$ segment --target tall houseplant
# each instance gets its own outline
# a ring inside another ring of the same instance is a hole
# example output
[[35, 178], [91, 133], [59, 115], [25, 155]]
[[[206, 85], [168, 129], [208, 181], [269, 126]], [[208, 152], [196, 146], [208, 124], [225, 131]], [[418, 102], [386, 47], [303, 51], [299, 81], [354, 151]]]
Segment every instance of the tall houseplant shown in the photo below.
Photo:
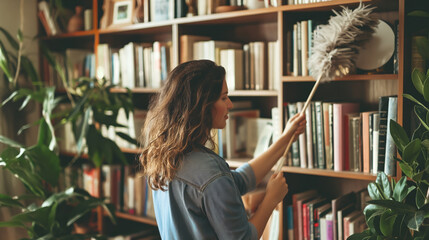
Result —
[[[409, 138], [403, 127], [391, 119], [390, 126], [390, 132], [396, 144], [400, 158], [396, 158], [404, 175], [397, 181], [393, 178], [389, 180], [387, 176], [382, 172], [378, 174], [376, 181], [369, 184], [368, 189], [371, 199], [364, 210], [365, 217], [368, 229], [361, 233], [355, 234], [349, 238], [350, 240], [359, 239], [429, 239], [429, 120], [429, 70], [425, 73], [421, 72], [417, 69], [413, 69], [411, 78], [414, 86], [420, 96], [419, 97], [408, 94], [403, 94], [404, 98], [408, 99], [415, 103], [414, 108], [414, 112], [419, 122], [419, 126]], [[418, 39], [417, 45], [420, 54], [427, 62], [429, 59], [429, 40], [426, 37]], [[422, 11], [414, 11], [410, 15], [429, 18], [429, 13]]]
[[[0, 142], [6, 144], [7, 148], [0, 153], [0, 166], [9, 171], [21, 181], [27, 190], [28, 194], [16, 197], [0, 194], [0, 207], [18, 208], [21, 212], [6, 221], [0, 222], [0, 227], [17, 227], [24, 228], [31, 239], [86, 239], [94, 234], [76, 234], [73, 226], [95, 208], [101, 205], [115, 223], [114, 208], [111, 204], [106, 204], [105, 199], [93, 197], [84, 190], [74, 187], [61, 191], [57, 191], [60, 174], [68, 164], [60, 161], [54, 122], [60, 125], [69, 122], [73, 124], [79, 155], [87, 145], [89, 158], [97, 168], [104, 163], [111, 163], [118, 159], [126, 164], [126, 160], [116, 143], [102, 135], [99, 127], [106, 126], [125, 127], [117, 123], [116, 119], [120, 108], [124, 108], [127, 113], [133, 110], [130, 92], [124, 95], [112, 94], [105, 80], [99, 80], [82, 77], [69, 84], [65, 76], [63, 67], [51, 57], [49, 51], [44, 48], [45, 57], [61, 77], [66, 89], [68, 100], [72, 103], [72, 107], [66, 111], [57, 113], [54, 111], [60, 102], [65, 101], [65, 97], [56, 97], [55, 87], [45, 86], [30, 60], [22, 54], [23, 35], [20, 28], [16, 39], [0, 26], [0, 67], [11, 90], [9, 97], [3, 101], [1, 106], [13, 102], [20, 103], [20, 110], [25, 108], [31, 100], [42, 105], [41, 118], [34, 123], [30, 123], [22, 127], [19, 132], [31, 127], [38, 127], [38, 135], [37, 144], [30, 146], [26, 146], [12, 139], [0, 135]], [[18, 78], [29, 80], [25, 88], [17, 82]], [[125, 139], [135, 143], [128, 135], [120, 135]], [[4, 39], [8, 41], [11, 48], [6, 50]], [[25, 204], [29, 199], [31, 204]]]

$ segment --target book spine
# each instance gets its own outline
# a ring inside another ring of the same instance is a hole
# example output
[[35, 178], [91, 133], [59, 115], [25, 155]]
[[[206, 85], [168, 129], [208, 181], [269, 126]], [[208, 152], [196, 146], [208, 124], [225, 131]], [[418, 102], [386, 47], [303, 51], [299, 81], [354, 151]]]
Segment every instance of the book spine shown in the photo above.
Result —
[[307, 145], [306, 143], [307, 151], [307, 164], [308, 168], [312, 168], [314, 167], [313, 162], [314, 157], [313, 154], [313, 143], [312, 120], [312, 104], [309, 104], [307, 108], [305, 113], [306, 115], [306, 137]]
[[387, 126], [387, 121], [388, 101], [389, 96], [384, 96], [379, 98], [379, 107], [378, 111], [379, 115], [379, 132], [378, 136], [379, 140], [378, 153], [378, 165], [377, 167], [378, 171], [384, 171], [385, 155], [386, 140]]
[[[300, 166], [300, 160], [299, 145], [299, 141], [296, 141], [292, 143], [292, 160], [293, 166]], [[297, 110], [296, 103], [290, 103], [288, 106], [288, 111], [289, 118], [293, 117], [296, 113], [297, 115]]]
[[375, 113], [373, 116], [373, 143], [372, 162], [372, 167], [371, 171], [374, 175], [375, 174], [378, 172], [378, 160], [379, 140], [379, 129], [380, 119], [380, 115], [379, 113]]
[[315, 102], [316, 114], [316, 134], [318, 153], [317, 151], [318, 164], [318, 168], [324, 169], [325, 167], [325, 153], [324, 149], [325, 147], [324, 140], [324, 136], [323, 125], [324, 127], [323, 120], [323, 114], [322, 103], [320, 102]]
[[388, 109], [387, 126], [386, 140], [385, 157], [385, 166], [384, 171], [387, 175], [392, 176], [396, 176], [396, 159], [395, 161], [396, 146], [390, 132], [390, 124], [391, 120], [396, 121], [397, 117], [397, 97], [389, 97]]
[[[300, 167], [305, 168], [307, 168], [307, 150], [306, 143], [307, 143], [305, 134], [300, 134], [298, 138], [299, 144], [300, 165]], [[297, 111], [298, 113], [302, 112], [303, 106], [304, 106], [304, 102], [298, 102], [296, 103], [297, 107]]]
[[312, 107], [312, 130], [313, 140], [312, 138], [313, 145], [312, 143], [313, 149], [313, 162], [314, 168], [318, 168], [318, 149], [317, 140], [316, 115], [316, 110], [315, 103], [313, 102], [311, 103]]

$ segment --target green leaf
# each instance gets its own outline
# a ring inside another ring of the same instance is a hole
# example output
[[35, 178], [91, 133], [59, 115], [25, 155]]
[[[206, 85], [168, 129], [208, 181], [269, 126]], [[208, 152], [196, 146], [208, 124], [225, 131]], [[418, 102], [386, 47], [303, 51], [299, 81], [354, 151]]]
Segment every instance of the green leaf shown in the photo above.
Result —
[[415, 139], [406, 146], [404, 150], [402, 155], [402, 159], [411, 165], [416, 161], [420, 153], [421, 149], [421, 143], [420, 139]]
[[14, 77], [11, 69], [10, 68], [10, 62], [8, 54], [2, 42], [0, 40], [0, 69], [2, 69], [7, 78], [9, 82], [13, 82]]
[[19, 44], [12, 36], [7, 30], [2, 27], [0, 27], [0, 32], [3, 33], [6, 38], [11, 46], [16, 50], [20, 49], [19, 48]]
[[20, 107], [19, 110], [20, 111], [24, 109], [31, 99], [31, 96], [30, 95], [26, 97]]
[[400, 152], [404, 152], [403, 151], [405, 147], [409, 142], [410, 141], [404, 129], [395, 121], [391, 120], [390, 123], [390, 132], [393, 139]]
[[13, 207], [20, 208], [20, 209], [24, 208], [24, 207], [21, 202], [17, 201], [19, 200], [14, 199], [7, 195], [1, 194], [0, 195], [0, 207], [5, 206], [9, 207]]
[[[416, 38], [416, 43], [418, 51], [419, 54], [426, 60], [428, 60], [429, 58], [429, 42], [427, 38], [425, 37], [418, 37], [420, 38]], [[425, 98], [426, 100], [426, 95]], [[426, 101], [428, 101], [427, 99]]]
[[389, 211], [385, 211], [381, 216], [380, 223], [380, 229], [384, 236], [392, 236], [392, 235], [394, 228], [394, 223], [396, 219], [397, 215], [396, 215]]
[[38, 171], [40, 175], [45, 181], [49, 183], [53, 186], [57, 185], [60, 172], [61, 168], [60, 165], [60, 161], [58, 157], [55, 152], [51, 151], [46, 145], [37, 145], [29, 149], [29, 153], [34, 160], [37, 164]]
[[412, 206], [405, 203], [402, 203], [390, 200], [372, 200], [368, 201], [368, 204], [373, 204], [384, 207], [390, 209], [394, 212], [396, 213], [403, 214], [415, 213], [417, 210], [416, 208]]
[[429, 111], [429, 109], [423, 104], [416, 99], [412, 96], [409, 94], [403, 94], [403, 97], [408, 99], [416, 103], [425, 109], [427, 110], [425, 111]]
[[16, 142], [13, 140], [6, 137], [0, 135], [0, 142], [12, 147], [19, 148], [23, 148], [23, 145], [19, 144], [21, 143]]
[[25, 56], [21, 56], [21, 64], [24, 70], [28, 76], [31, 80], [34, 86], [38, 86], [43, 84], [42, 83], [38, 74], [33, 64], [29, 58]]
[[422, 17], [429, 18], [429, 13], [425, 11], [419, 10], [415, 10], [413, 11], [408, 14], [409, 16]]
[[384, 195], [380, 192], [379, 188], [376, 183], [372, 182], [370, 183], [369, 183], [367, 188], [369, 193], [369, 196], [372, 198], [370, 199], [377, 200], [384, 199]]
[[129, 136], [129, 135], [122, 132], [118, 132], [117, 130], [116, 134], [121, 138], [132, 144], [137, 146], [138, 144], [137, 140]]
[[355, 233], [347, 238], [347, 240], [364, 240], [369, 239], [370, 235], [371, 237], [370, 231], [364, 231], [361, 233]]
[[404, 173], [407, 176], [411, 178], [412, 178], [414, 174], [413, 169], [408, 163], [402, 160], [399, 160], [399, 164], [401, 169]]
[[412, 81], [412, 82], [415, 88], [420, 94], [424, 95], [424, 88], [425, 78], [424, 74], [417, 69], [414, 69], [412, 72], [412, 77], [411, 75]]
[[406, 198], [408, 191], [407, 191], [408, 189], [406, 183], [406, 178], [404, 175], [397, 183], [395, 186], [393, 194], [393, 197], [396, 201], [401, 202]]
[[417, 208], [419, 209], [425, 204], [427, 189], [427, 187], [425, 187], [422, 185], [421, 185], [417, 187], [416, 197], [415, 199]]
[[427, 114], [428, 112], [425, 108], [418, 105], [415, 105], [414, 108], [415, 113], [418, 118], [423, 126], [428, 130], [429, 130], [429, 127], [426, 121]]
[[387, 199], [391, 197], [392, 195], [392, 189], [388, 178], [384, 172], [379, 172], [378, 174], [375, 182], [376, 182], [378, 186], [382, 187], [381, 191], [380, 192], [384, 195], [383, 198], [383, 199]]
[[18, 31], [17, 38], [19, 42], [23, 42], [23, 34], [21, 30], [22, 29], [18, 29]]
[[410, 219], [408, 220], [407, 224], [408, 228], [413, 229], [413, 230], [418, 231], [420, 227], [423, 222], [424, 218], [424, 212], [422, 211], [418, 211], [413, 214], [412, 214]]

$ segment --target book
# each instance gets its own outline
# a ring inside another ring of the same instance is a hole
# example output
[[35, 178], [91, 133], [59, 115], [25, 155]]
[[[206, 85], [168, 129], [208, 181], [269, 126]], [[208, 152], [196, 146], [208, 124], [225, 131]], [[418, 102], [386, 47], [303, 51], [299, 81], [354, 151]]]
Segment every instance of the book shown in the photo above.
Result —
[[334, 171], [340, 171], [347, 170], [345, 164], [347, 162], [348, 156], [346, 151], [348, 144], [348, 139], [347, 137], [348, 129], [345, 129], [348, 121], [347, 114], [351, 113], [355, 113], [359, 111], [359, 103], [333, 103], [333, 125], [334, 133], [333, 131], [334, 141]]
[[362, 212], [357, 210], [354, 210], [354, 211], [348, 214], [343, 217], [343, 239], [345, 240], [351, 235], [350, 232], [350, 222], [361, 215], [362, 215]]
[[378, 171], [378, 158], [379, 152], [378, 154], [379, 148], [379, 134], [380, 118], [380, 114], [378, 113], [374, 113], [373, 116], [373, 141], [372, 164], [372, 168], [371, 173], [376, 174]]
[[[342, 208], [337, 210], [337, 224], [338, 234], [337, 239], [342, 240], [343, 240], [344, 236], [344, 216], [348, 215], [349, 214], [356, 209], [354, 207], [354, 203], [352, 203], [347, 205]], [[348, 226], [347, 227], [348, 229]], [[348, 230], [347, 231], [348, 233]]]
[[396, 150], [396, 146], [394, 141], [390, 132], [390, 125], [391, 121], [396, 121], [397, 117], [397, 97], [389, 97], [388, 107], [387, 120], [386, 144], [385, 151], [385, 160], [384, 171], [387, 175], [392, 176], [396, 176], [396, 162], [395, 158]]
[[[300, 134], [298, 138], [299, 145], [299, 149], [300, 167], [303, 168], [307, 168], [308, 164], [307, 166], [308, 159], [307, 161], [307, 146], [306, 134]], [[304, 106], [305, 103], [303, 102], [298, 102], [296, 103], [297, 111], [298, 113], [302, 112], [302, 110]]]
[[303, 232], [302, 209], [302, 205], [303, 201], [307, 201], [315, 198], [319, 195], [318, 194], [316, 190], [310, 190], [294, 194], [292, 195], [293, 215], [294, 236], [294, 239], [303, 239]]
[[206, 41], [210, 40], [210, 37], [205, 36], [189, 35], [181, 35], [180, 38], [180, 50], [179, 48], [180, 54], [180, 63], [183, 63], [194, 59], [194, 43], [200, 41]]
[[334, 239], [334, 223], [333, 221], [334, 217], [332, 212], [330, 212], [326, 214], [325, 219], [325, 226], [326, 226], [324, 230], [321, 235], [321, 239], [332, 240]]
[[229, 117], [226, 122], [225, 131], [226, 157], [229, 158], [239, 157], [242, 153], [246, 151], [247, 140], [251, 141], [252, 140], [255, 142], [256, 147], [256, 139], [247, 139], [247, 118], [258, 118], [260, 114], [260, 111], [256, 109], [244, 109], [242, 110], [233, 110], [229, 112]]
[[[300, 158], [300, 154], [299, 141], [296, 141], [291, 144], [292, 162], [293, 166], [299, 166], [301, 165]], [[298, 113], [297, 104], [295, 103], [290, 103], [287, 105], [288, 113], [288, 117], [291, 118], [296, 114]], [[286, 120], [285, 122], [287, 122]]]
[[225, 68], [226, 74], [225, 78], [228, 86], [228, 91], [240, 90], [244, 89], [244, 85], [243, 72], [244, 71], [243, 58], [244, 57], [242, 49], [220, 49], [220, 65]]
[[378, 130], [379, 128], [378, 135], [379, 140], [378, 143], [378, 155], [377, 159], [378, 164], [377, 167], [377, 171], [384, 171], [385, 157], [386, 142], [387, 128], [387, 118], [389, 98], [391, 96], [383, 96], [379, 98], [378, 112], [379, 114]]
[[374, 110], [369, 112], [362, 112], [361, 114], [362, 126], [362, 158], [363, 172], [368, 173], [370, 172], [370, 169], [372, 165], [370, 164], [370, 160], [372, 157], [372, 144], [371, 146], [372, 132], [372, 121], [370, 121], [370, 117], [374, 112], [375, 114]]
[[314, 157], [313, 154], [313, 139], [312, 120], [312, 106], [314, 106], [310, 103], [307, 108], [305, 112], [306, 122], [306, 128], [305, 132], [306, 136], [307, 159], [307, 166], [308, 168], [312, 168], [314, 167], [313, 162]]
[[361, 118], [359, 114], [353, 115], [355, 114], [350, 114], [349, 123], [349, 145], [348, 150], [349, 154], [348, 163], [349, 168], [345, 168], [348, 170], [356, 172], [360, 172], [362, 170], [361, 143]]
[[316, 152], [317, 156], [318, 168], [324, 169], [326, 168], [325, 153], [324, 129], [323, 114], [323, 107], [322, 102], [316, 100], [315, 104], [315, 108], [316, 114], [315, 112], [316, 122], [316, 133], [317, 147], [318, 151]]
[[355, 202], [356, 197], [354, 191], [336, 198], [331, 200], [332, 208], [332, 224], [333, 240], [339, 240], [338, 236], [339, 236], [338, 222], [337, 217], [337, 211], [342, 209], [346, 206], [350, 204]]
[[[331, 212], [331, 203], [329, 202], [325, 204], [314, 209], [314, 215], [313, 219], [314, 225], [313, 223], [314, 233], [314, 238], [311, 239], [326, 239], [326, 220], [325, 215], [330, 212]], [[322, 238], [322, 231], [324, 234], [325, 238]]]
[[323, 111], [323, 126], [324, 134], [325, 156], [325, 163], [326, 169], [333, 169], [333, 134], [332, 136], [333, 130], [333, 104], [331, 103], [324, 102], [322, 103]]
[[254, 151], [253, 156], [255, 158], [259, 156], [263, 153], [268, 149], [272, 142], [273, 133], [274, 129], [273, 126], [272, 121], [268, 121], [270, 122], [266, 122], [266, 123], [258, 137], [256, 146]]
[[290, 205], [286, 207], [286, 213], [287, 231], [287, 238], [290, 239], [294, 239], [294, 227], [293, 210], [293, 205]]

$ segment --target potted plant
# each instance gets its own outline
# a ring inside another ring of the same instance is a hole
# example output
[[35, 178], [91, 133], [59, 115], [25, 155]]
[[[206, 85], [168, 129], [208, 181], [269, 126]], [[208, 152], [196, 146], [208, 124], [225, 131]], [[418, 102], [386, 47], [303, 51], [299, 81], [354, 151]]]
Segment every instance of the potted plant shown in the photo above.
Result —
[[[396, 158], [404, 175], [397, 181], [393, 178], [389, 179], [383, 172], [378, 173], [376, 180], [368, 185], [369, 194], [371, 198], [364, 210], [365, 219], [368, 227], [364, 232], [355, 234], [348, 239], [352, 240], [357, 239], [429, 239], [429, 135], [429, 71], [422, 73], [418, 69], [414, 69], [411, 76], [412, 82], [417, 92], [420, 96], [413, 96], [409, 94], [404, 94], [403, 97], [410, 100], [415, 103], [414, 112], [419, 122], [419, 126], [409, 138], [403, 127], [391, 119], [390, 126], [390, 132], [396, 144], [400, 158]], [[418, 40], [417, 44], [420, 55], [427, 61], [429, 58], [429, 40], [425, 37]], [[416, 11], [409, 14], [421, 17], [429, 17], [429, 13], [422, 11]]]
[[[7, 49], [0, 38], [0, 67], [8, 82], [11, 90], [9, 97], [3, 101], [1, 106], [14, 102], [20, 104], [20, 109], [24, 109], [31, 100], [42, 105], [41, 118], [37, 121], [23, 126], [20, 131], [34, 126], [38, 127], [38, 135], [37, 144], [30, 146], [26, 146], [12, 139], [0, 135], [0, 142], [9, 146], [0, 153], [0, 166], [9, 171], [21, 181], [28, 191], [27, 195], [15, 197], [0, 194], [0, 207], [18, 208], [21, 212], [6, 221], [0, 222], [0, 227], [17, 227], [24, 228], [31, 239], [86, 239], [93, 236], [100, 236], [96, 233], [84, 234], [78, 234], [73, 226], [86, 218], [91, 211], [100, 206], [104, 208], [113, 222], [115, 222], [114, 207], [103, 199], [94, 197], [84, 190], [74, 187], [58, 191], [59, 175], [69, 163], [60, 160], [54, 122], [60, 125], [69, 122], [73, 123], [77, 147], [76, 159], [87, 145], [89, 159], [95, 167], [100, 167], [104, 163], [112, 163], [118, 160], [126, 164], [126, 158], [114, 141], [110, 140], [101, 134], [100, 127], [105, 126], [125, 127], [116, 122], [119, 109], [124, 108], [127, 113], [133, 110], [130, 90], [124, 95], [112, 94], [106, 81], [82, 77], [76, 80], [72, 86], [66, 81], [63, 67], [51, 57], [50, 51], [43, 47], [45, 57], [62, 78], [65, 85], [68, 100], [73, 104], [71, 108], [63, 112], [53, 113], [56, 106], [62, 101], [66, 101], [64, 97], [56, 97], [55, 87], [45, 86], [38, 75], [33, 65], [29, 59], [21, 54], [23, 35], [18, 29], [17, 40], [1, 27], [0, 34], [9, 42], [12, 49]], [[137, 142], [125, 134], [119, 135], [130, 142]], [[18, 78], [23, 77], [27, 80], [26, 84], [18, 84]], [[26, 205], [27, 200], [32, 203]]]

